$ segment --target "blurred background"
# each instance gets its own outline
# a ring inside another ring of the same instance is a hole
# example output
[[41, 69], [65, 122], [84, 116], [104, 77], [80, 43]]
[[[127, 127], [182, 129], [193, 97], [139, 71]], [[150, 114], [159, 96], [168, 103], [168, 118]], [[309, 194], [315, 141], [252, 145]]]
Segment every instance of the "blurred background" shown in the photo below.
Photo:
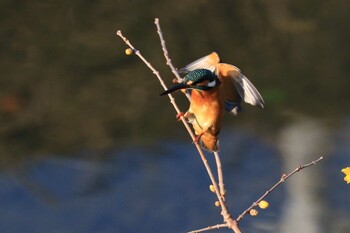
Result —
[[[166, 1], [79, 1], [50, 1], [0, 0], [0, 71], [0, 232], [9, 233], [26, 232], [81, 233], [100, 232], [184, 232], [222, 222], [220, 210], [214, 206], [215, 196], [208, 189], [210, 182], [201, 161], [181, 123], [175, 121], [175, 112], [166, 97], [158, 97], [162, 89], [152, 72], [135, 56], [126, 56], [124, 52], [127, 47], [115, 33], [119, 28], [154, 66], [170, 86], [173, 76], [165, 62], [154, 23], [155, 16], [159, 19], [173, 64], [179, 68], [213, 51], [217, 51], [223, 61], [238, 66], [260, 91], [266, 102], [264, 110], [244, 105], [244, 111], [236, 117], [225, 116], [220, 141], [228, 205], [234, 217], [238, 215], [280, 178], [281, 174], [289, 172], [298, 166], [324, 156], [322, 162], [295, 175], [269, 196], [270, 208], [260, 211], [259, 217], [246, 217], [240, 224], [244, 232], [298, 232], [313, 233], [328, 232], [343, 233], [350, 231], [350, 186], [343, 181], [344, 176], [339, 170], [350, 165], [349, 61], [350, 57], [350, 6], [346, 0], [319, 1], [272, 0], [196, 1], [192, 0]], [[188, 108], [187, 98], [180, 94], [174, 94], [182, 112]], [[212, 155], [208, 154], [209, 161], [214, 167]], [[211, 232], [230, 232], [225, 229]]]

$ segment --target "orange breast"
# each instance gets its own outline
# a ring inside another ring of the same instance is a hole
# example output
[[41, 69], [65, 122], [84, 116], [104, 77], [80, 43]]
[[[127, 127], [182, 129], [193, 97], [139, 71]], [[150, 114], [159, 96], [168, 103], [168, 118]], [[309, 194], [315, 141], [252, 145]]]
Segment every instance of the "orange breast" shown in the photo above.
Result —
[[197, 136], [203, 132], [216, 136], [219, 132], [221, 127], [221, 121], [223, 110], [223, 103], [221, 99], [220, 86], [219, 86], [209, 91], [202, 91], [192, 90], [191, 98], [191, 102], [190, 107], [188, 111], [194, 114], [195, 118], [193, 122], [193, 127]]

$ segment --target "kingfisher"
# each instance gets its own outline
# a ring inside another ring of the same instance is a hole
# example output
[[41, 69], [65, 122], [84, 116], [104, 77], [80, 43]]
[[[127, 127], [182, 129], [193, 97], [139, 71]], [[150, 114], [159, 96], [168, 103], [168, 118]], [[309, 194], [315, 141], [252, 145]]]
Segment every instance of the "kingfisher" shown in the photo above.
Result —
[[191, 123], [196, 135], [194, 142], [199, 143], [201, 147], [211, 152], [215, 152], [219, 151], [219, 142], [218, 137], [220, 132], [223, 114], [225, 111], [230, 113], [235, 116], [242, 110], [241, 103], [243, 101], [254, 106], [264, 108], [264, 101], [260, 93], [250, 81], [241, 73], [240, 69], [233, 65], [224, 63], [220, 63], [220, 59], [217, 53], [214, 52], [191, 63], [178, 71], [181, 73], [188, 73], [179, 83], [160, 94], [165, 95], [171, 93], [177, 90], [187, 90], [190, 94], [190, 105], [188, 110], [185, 114], [181, 112], [175, 117], [179, 120], [182, 116]]

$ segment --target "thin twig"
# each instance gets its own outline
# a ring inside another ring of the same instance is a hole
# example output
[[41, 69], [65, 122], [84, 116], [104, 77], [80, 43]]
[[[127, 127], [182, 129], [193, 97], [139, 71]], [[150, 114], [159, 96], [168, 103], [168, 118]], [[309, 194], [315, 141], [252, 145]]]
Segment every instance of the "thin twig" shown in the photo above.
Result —
[[318, 159], [311, 162], [298, 167], [294, 170], [288, 174], [283, 174], [278, 182], [275, 184], [268, 190], [259, 198], [250, 206], [239, 215], [236, 220], [238, 222], [243, 219], [244, 216], [252, 209], [258, 205], [261, 200], [262, 200], [267, 196], [282, 183], [288, 179], [289, 177], [303, 169], [316, 164], [317, 163], [324, 158], [322, 156], [318, 158]]
[[[175, 76], [179, 83], [180, 81], [181, 83], [182, 79], [176, 69], [172, 63], [170, 58], [163, 35], [158, 18], [157, 19], [156, 17], [154, 22], [157, 28], [157, 32], [159, 36], [161, 45], [166, 62], [166, 63], [170, 68], [172, 72]], [[218, 179], [220, 191], [223, 201], [225, 201], [225, 193], [223, 178], [222, 168], [220, 159], [219, 154], [218, 152], [214, 152], [215, 159], [217, 167], [218, 177]], [[190, 97], [189, 93], [185, 92], [184, 93], [190, 102]]]
[[[150, 69], [157, 77], [164, 89], [167, 90], [167, 88], [164, 82], [159, 73], [142, 55], [139, 50], [134, 47], [126, 37], [125, 38], [119, 29], [116, 33], [135, 53]], [[223, 217], [229, 228], [233, 230], [236, 233], [241, 233], [240, 229], [239, 229], [236, 221], [232, 219], [232, 217], [225, 204], [219, 192], [219, 191], [215, 191], [216, 194], [221, 206], [222, 211], [221, 213]], [[215, 189], [216, 190], [219, 190], [214, 176], [212, 172], [208, 162], [200, 146], [196, 142], [195, 145], [198, 151], [206, 169], [212, 183]], [[183, 116], [181, 116], [181, 120], [187, 130], [193, 141], [195, 140], [195, 136], [187, 122]], [[171, 94], [169, 94], [170, 101], [178, 114], [180, 111], [175, 101], [175, 100]]]
[[[178, 73], [176, 69], [173, 65], [170, 58], [169, 59], [169, 54], [163, 36], [159, 22], [159, 19], [157, 18], [156, 17], [154, 22], [157, 28], [157, 32], [159, 36], [161, 44], [161, 45], [165, 59], [166, 59], [166, 63], [170, 68], [172, 72], [175, 76], [177, 80], [178, 83], [182, 82], [182, 79]], [[185, 94], [189, 101], [190, 99], [190, 94], [186, 92]]]
[[226, 189], [225, 191], [224, 182], [224, 178], [222, 168], [220, 157], [218, 152], [214, 152], [215, 159], [217, 168], [218, 180], [219, 183], [220, 193], [224, 201], [225, 201]]
[[154, 22], [157, 28], [157, 32], [159, 36], [164, 55], [167, 62], [166, 64], [168, 65], [175, 76], [177, 79], [179, 83], [180, 81], [181, 83], [182, 79], [176, 70], [172, 63], [170, 58], [169, 57], [167, 49], [164, 38], [163, 37], [158, 17], [157, 19], [156, 17]]
[[217, 229], [224, 228], [228, 227], [228, 224], [226, 223], [224, 224], [219, 224], [211, 226], [208, 226], [208, 227], [197, 230], [191, 231], [187, 233], [196, 233], [212, 230]]
[[[164, 90], [167, 90], [168, 89], [166, 85], [160, 75], [158, 71], [143, 57], [139, 50], [136, 49], [130, 42], [126, 37], [125, 38], [119, 29], [116, 34], [131, 48], [134, 52], [149, 68], [158, 79]], [[182, 118], [180, 118], [185, 126], [190, 135], [193, 141], [195, 138], [195, 137], [190, 127], [183, 116], [180, 117]], [[180, 113], [181, 112], [175, 101], [175, 100], [172, 95], [173, 94], [168, 94], [169, 98], [171, 103], [175, 109], [177, 113]]]

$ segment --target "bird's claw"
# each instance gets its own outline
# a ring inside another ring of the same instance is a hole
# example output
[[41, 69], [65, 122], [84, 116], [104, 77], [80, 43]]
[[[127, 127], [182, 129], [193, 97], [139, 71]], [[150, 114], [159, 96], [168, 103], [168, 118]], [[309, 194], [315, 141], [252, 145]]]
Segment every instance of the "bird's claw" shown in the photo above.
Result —
[[202, 136], [203, 136], [204, 132], [201, 133], [195, 137], [194, 141], [193, 142], [193, 143], [198, 144], [199, 141]]
[[200, 140], [200, 136], [198, 136], [200, 135], [196, 136], [193, 142], [193, 143], [198, 144], [199, 140]]
[[182, 112], [179, 112], [176, 116], [177, 121], [181, 121], [181, 117], [184, 117], [186, 115]]

